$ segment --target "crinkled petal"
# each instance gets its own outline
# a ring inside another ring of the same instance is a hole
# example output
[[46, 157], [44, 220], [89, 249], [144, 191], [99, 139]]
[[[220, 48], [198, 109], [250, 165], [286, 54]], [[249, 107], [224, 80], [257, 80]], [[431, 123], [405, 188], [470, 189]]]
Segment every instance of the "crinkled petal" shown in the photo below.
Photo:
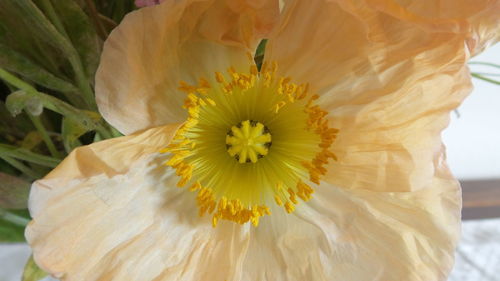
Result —
[[301, 281], [305, 280], [326, 281], [358, 281], [362, 280], [377, 281], [442, 281], [446, 280], [454, 262], [454, 250], [459, 236], [461, 195], [458, 183], [449, 176], [447, 169], [443, 166], [428, 188], [412, 192], [377, 192], [366, 190], [348, 190], [325, 183], [318, 187], [314, 197], [307, 203], [298, 205], [294, 215], [281, 214], [276, 211], [251, 232], [252, 236], [245, 261], [244, 281]]
[[322, 92], [337, 83], [344, 80], [346, 75], [359, 74], [371, 74], [365, 71], [378, 65], [395, 51], [394, 58], [383, 63], [377, 74], [402, 60], [402, 55], [415, 55], [428, 51], [429, 40], [435, 41], [435, 45], [450, 43], [452, 49], [460, 47], [462, 52], [470, 51], [475, 54], [490, 45], [500, 40], [500, 0], [447, 0], [443, 1], [425, 0], [365, 0], [361, 1], [345, 0], [316, 0], [308, 1], [286, 0], [281, 19], [272, 34], [266, 48], [266, 60], [278, 62], [281, 72], [291, 76], [295, 80], [311, 83], [314, 90]]
[[[42, 268], [56, 277], [66, 281], [95, 280], [115, 281], [132, 280], [136, 281], [167, 280], [238, 280], [241, 273], [241, 261], [249, 242], [248, 226], [243, 227], [230, 222], [213, 229], [210, 218], [198, 216], [198, 211], [193, 194], [175, 187], [176, 177], [172, 169], [163, 165], [166, 155], [155, 152], [167, 142], [174, 131], [158, 127], [138, 135], [101, 142], [87, 147], [79, 148], [52, 173], [45, 178], [34, 183], [30, 197], [30, 210], [33, 220], [27, 227], [26, 237], [33, 250], [35, 260]], [[97, 167], [81, 168], [92, 160]], [[79, 169], [89, 169], [82, 173]]]
[[[480, 14], [489, 13], [488, 24], [494, 16], [489, 9], [497, 9], [497, 1], [473, 1], [476, 6], [470, 9], [471, 1], [433, 1], [402, 1], [406, 6], [398, 6], [395, 1], [339, 1], [314, 0], [310, 1], [287, 1], [284, 10], [283, 19], [269, 41], [265, 59], [278, 62], [279, 72], [299, 82], [309, 82], [312, 90], [320, 94], [319, 105], [330, 111], [331, 125], [341, 130], [333, 148], [340, 161], [330, 165], [326, 179], [337, 186], [347, 188], [364, 188], [382, 191], [411, 191], [426, 187], [434, 173], [433, 159], [442, 153], [440, 134], [449, 122], [449, 113], [459, 105], [471, 89], [470, 77], [466, 64], [473, 46], [481, 46], [492, 40], [490, 35], [483, 43], [474, 30], [478, 28], [485, 34], [493, 29], [494, 25], [489, 24], [479, 28]], [[415, 7], [419, 12], [410, 11]]]
[[123, 133], [129, 134], [142, 129], [184, 121], [186, 117], [185, 110], [181, 107], [186, 95], [177, 89], [181, 80], [196, 85], [200, 78], [213, 79], [214, 71], [224, 71], [231, 65], [238, 70], [247, 70], [252, 62], [248, 55], [255, 47], [258, 42], [258, 37], [263, 36], [271, 29], [278, 13], [278, 1], [248, 1], [198, 0], [178, 1], [168, 0], [159, 5], [140, 9], [127, 15], [120, 25], [113, 31], [105, 43], [96, 77], [96, 95], [99, 109], [105, 119]]
[[[371, 14], [370, 10], [373, 9], [404, 21], [413, 23], [431, 32], [443, 32], [454, 33], [460, 36], [465, 36], [465, 41], [470, 52], [474, 55], [479, 53], [489, 46], [500, 40], [500, 1], [496, 0], [448, 0], [442, 1], [426, 0], [422, 1], [388, 0], [368, 0], [357, 2], [350, 0], [345, 1], [341, 1], [346, 8], [359, 17]], [[378, 27], [373, 29], [381, 28], [380, 23], [376, 20], [366, 19], [367, 25], [373, 24]]]
[[171, 139], [181, 124], [172, 124], [155, 128], [139, 132], [133, 135], [116, 138], [94, 143], [90, 145], [78, 147], [69, 154], [61, 164], [43, 178], [48, 179], [56, 178], [60, 180], [61, 186], [74, 179], [78, 179], [92, 177], [100, 174], [104, 174], [109, 177], [122, 174], [127, 173], [132, 163], [145, 155], [158, 152], [169, 144]]
[[77, 149], [61, 165], [45, 178], [34, 183], [30, 197], [30, 211], [34, 219], [27, 228], [26, 237], [33, 249], [35, 259], [41, 267], [62, 280], [180, 280], [291, 281], [298, 280], [353, 281], [364, 280], [397, 281], [402, 280], [413, 281], [444, 280], [451, 267], [460, 218], [460, 194], [458, 184], [449, 173], [442, 159], [435, 159], [436, 173], [429, 187], [414, 192], [384, 193], [361, 190], [345, 190], [325, 183], [318, 187], [312, 201], [298, 205], [297, 212], [289, 216], [281, 209], [274, 210], [272, 215], [262, 219], [259, 227], [243, 226], [223, 221], [214, 229], [208, 217], [199, 217], [193, 194], [175, 187], [177, 180], [171, 169], [163, 165], [167, 156], [155, 152], [168, 143], [176, 126], [152, 129], [135, 135], [106, 141]]

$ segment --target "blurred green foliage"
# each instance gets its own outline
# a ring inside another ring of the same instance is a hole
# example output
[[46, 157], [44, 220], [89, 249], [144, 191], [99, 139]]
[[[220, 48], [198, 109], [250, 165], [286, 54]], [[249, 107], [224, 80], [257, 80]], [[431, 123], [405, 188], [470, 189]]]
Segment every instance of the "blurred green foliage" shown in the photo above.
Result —
[[47, 273], [46, 273], [38, 267], [33, 258], [33, 256], [31, 256], [27, 262], [25, 266], [21, 281], [37, 281], [42, 279], [48, 275]]
[[110, 32], [124, 16], [135, 8], [133, 0], [1, 0], [0, 5], [0, 242], [18, 242], [24, 240], [24, 228], [29, 219], [27, 208], [27, 198], [31, 182], [45, 175], [76, 147], [98, 140], [114, 137], [119, 135], [98, 113], [94, 97], [94, 77], [98, 64], [103, 42]]

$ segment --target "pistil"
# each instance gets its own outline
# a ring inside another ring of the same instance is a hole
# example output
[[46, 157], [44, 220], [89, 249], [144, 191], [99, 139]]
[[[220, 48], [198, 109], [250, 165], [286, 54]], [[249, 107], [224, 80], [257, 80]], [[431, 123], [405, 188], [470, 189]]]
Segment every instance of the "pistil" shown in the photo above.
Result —
[[269, 149], [271, 145], [271, 135], [266, 127], [262, 123], [252, 120], [244, 120], [236, 126], [232, 126], [226, 137], [226, 145], [227, 151], [231, 157], [234, 157], [240, 163], [256, 163], [261, 158], [268, 154]]

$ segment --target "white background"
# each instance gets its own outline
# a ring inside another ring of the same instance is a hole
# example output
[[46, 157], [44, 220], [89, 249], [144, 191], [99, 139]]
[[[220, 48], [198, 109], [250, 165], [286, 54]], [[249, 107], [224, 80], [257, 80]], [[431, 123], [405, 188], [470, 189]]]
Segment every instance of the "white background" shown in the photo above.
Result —
[[[453, 173], [460, 179], [471, 179], [500, 178], [500, 85], [496, 85], [473, 78], [474, 90], [458, 109], [459, 117], [453, 113], [449, 127], [443, 132], [443, 140], [447, 148], [448, 163]], [[479, 61], [500, 64], [500, 44], [497, 44], [482, 54], [472, 59], [471, 61]], [[500, 69], [475, 65], [471, 65], [471, 70], [477, 72], [481, 71], [488, 72], [496, 71], [495, 73], [500, 74]], [[500, 81], [500, 76], [494, 78]]]

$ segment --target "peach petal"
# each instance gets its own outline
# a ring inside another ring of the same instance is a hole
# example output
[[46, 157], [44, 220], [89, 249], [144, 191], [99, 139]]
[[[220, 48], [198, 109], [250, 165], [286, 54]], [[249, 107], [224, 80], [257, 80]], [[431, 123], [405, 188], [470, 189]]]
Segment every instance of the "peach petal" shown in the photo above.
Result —
[[[457, 1], [462, 7], [441, 13], [442, 9], [451, 5], [433, 5], [428, 1], [397, 1], [407, 3], [405, 7], [397, 5], [396, 1], [332, 1], [314, 0], [306, 3], [301, 1], [287, 1], [283, 13], [283, 19], [272, 35], [267, 47], [266, 60], [277, 61], [281, 73], [301, 82], [310, 82], [312, 90], [320, 94], [319, 105], [330, 111], [331, 125], [341, 130], [333, 149], [340, 160], [329, 166], [326, 180], [335, 185], [346, 188], [360, 188], [382, 191], [411, 191], [427, 187], [435, 172], [434, 159], [443, 157], [445, 151], [441, 149], [440, 133], [449, 123], [449, 113], [458, 106], [471, 90], [470, 76], [466, 64], [470, 54], [493, 40], [491, 35], [496, 27], [491, 24], [498, 15], [494, 16], [490, 9], [498, 10], [498, 1], [478, 1], [478, 5], [471, 9], [472, 1]], [[490, 15], [485, 20], [488, 24], [478, 28], [483, 13]], [[475, 40], [472, 31], [477, 27], [481, 32]], [[484, 42], [478, 39], [481, 34], [487, 35]]]
[[167, 156], [157, 151], [167, 144], [176, 126], [164, 128], [156, 128], [134, 135], [101, 142], [86, 147], [78, 148], [53, 172], [45, 178], [34, 182], [30, 196], [29, 206], [33, 220], [26, 229], [26, 237], [33, 250], [35, 260], [43, 269], [62, 280], [132, 280], [136, 281], [165, 280], [237, 280], [241, 274], [241, 261], [248, 243], [248, 229], [232, 223], [221, 223], [219, 227], [213, 229], [210, 218], [198, 216], [198, 209], [192, 194], [174, 186], [177, 180], [173, 170], [163, 165]]
[[277, 2], [271, 1], [253, 4], [249, 1], [236, 1], [228, 6], [227, 1], [201, 0], [203, 1], [190, 0], [188, 1], [166, 1], [159, 5], [140, 9], [127, 15], [123, 21], [111, 34], [105, 43], [96, 77], [96, 96], [99, 109], [105, 119], [123, 133], [128, 134], [144, 129], [184, 121], [187, 115], [181, 107], [186, 95], [178, 90], [180, 80], [196, 85], [200, 78], [213, 79], [214, 71], [225, 71], [230, 65], [239, 70], [247, 70], [252, 62], [247, 53], [252, 53], [258, 42], [258, 38], [270, 30], [278, 12]]
[[382, 193], [365, 190], [348, 190], [336, 187], [326, 183], [317, 188], [314, 196], [307, 204], [299, 205], [294, 215], [282, 214], [277, 209], [267, 220], [263, 220], [257, 229], [252, 229], [250, 243], [244, 265], [243, 280], [296, 281], [308, 280], [323, 281], [357, 281], [361, 280], [380, 281], [445, 281], [453, 265], [454, 259], [454, 251], [460, 232], [460, 189], [458, 183], [453, 180], [436, 177], [428, 188], [413, 192]]

